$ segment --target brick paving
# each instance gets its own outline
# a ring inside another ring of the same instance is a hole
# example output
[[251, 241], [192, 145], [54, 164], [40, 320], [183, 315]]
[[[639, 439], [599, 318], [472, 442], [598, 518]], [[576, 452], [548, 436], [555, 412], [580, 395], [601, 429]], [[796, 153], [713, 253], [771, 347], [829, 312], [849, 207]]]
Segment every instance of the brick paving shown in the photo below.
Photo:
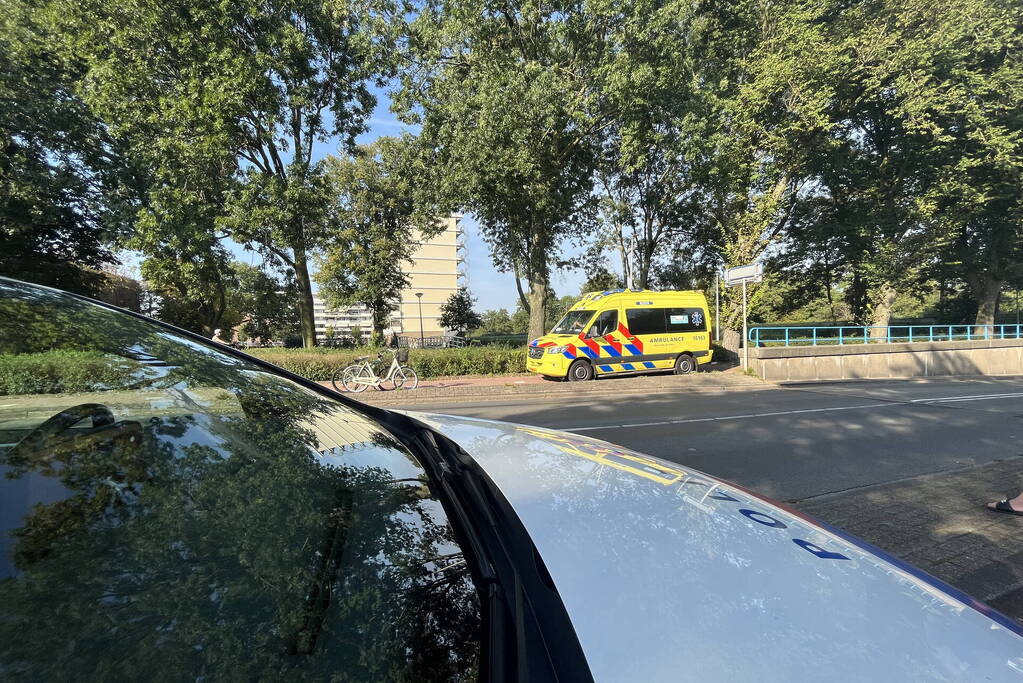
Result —
[[1023, 456], [966, 469], [920, 476], [916, 478], [816, 497], [795, 503], [798, 508], [828, 523], [844, 529], [982, 600], [1023, 623], [1023, 517], [991, 512], [985, 509], [984, 503], [1015, 495], [1023, 488]]

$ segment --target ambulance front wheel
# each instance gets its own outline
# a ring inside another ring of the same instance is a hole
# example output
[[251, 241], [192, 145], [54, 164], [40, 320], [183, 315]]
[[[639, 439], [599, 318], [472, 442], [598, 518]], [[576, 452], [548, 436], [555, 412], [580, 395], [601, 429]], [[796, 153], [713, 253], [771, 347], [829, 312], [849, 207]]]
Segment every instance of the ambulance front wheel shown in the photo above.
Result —
[[677, 359], [675, 363], [674, 373], [678, 375], [688, 374], [694, 372], [696, 368], [696, 364], [694, 358], [688, 354], [681, 354]]
[[570, 381], [587, 381], [593, 378], [594, 373], [592, 367], [589, 362], [580, 359], [573, 362], [570, 366], [568, 370], [567, 376]]

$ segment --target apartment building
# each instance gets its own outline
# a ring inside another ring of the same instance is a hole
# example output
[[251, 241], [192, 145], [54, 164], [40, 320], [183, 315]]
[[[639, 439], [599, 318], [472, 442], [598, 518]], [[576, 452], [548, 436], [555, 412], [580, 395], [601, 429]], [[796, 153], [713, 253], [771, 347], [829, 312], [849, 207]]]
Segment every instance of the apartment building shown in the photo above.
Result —
[[[401, 294], [396, 317], [391, 326], [402, 335], [415, 336], [420, 334], [420, 320], [422, 324], [422, 333], [427, 337], [448, 334], [439, 325], [441, 307], [465, 280], [464, 262], [465, 246], [460, 223], [462, 216], [456, 214], [443, 219], [443, 231], [428, 240], [423, 241], [413, 256], [412, 262], [405, 264], [411, 283]], [[419, 242], [420, 237], [417, 233], [414, 237]]]
[[[421, 243], [405, 267], [410, 283], [395, 303], [393, 316], [388, 331], [407, 336], [417, 336], [421, 333], [427, 337], [449, 334], [439, 324], [441, 307], [458, 288], [465, 283], [465, 247], [461, 225], [462, 215], [454, 214], [441, 220], [443, 231], [427, 240], [422, 240], [417, 231], [412, 238]], [[314, 311], [317, 333], [321, 339], [327, 326], [331, 325], [338, 334], [347, 334], [357, 324], [367, 335], [372, 326], [371, 316], [365, 307], [355, 306], [341, 311], [331, 310], [318, 298], [314, 298]]]
[[372, 317], [369, 310], [365, 306], [359, 305], [339, 310], [330, 308], [322, 299], [314, 295], [313, 301], [314, 305], [314, 319], [317, 338], [321, 340], [326, 339], [326, 331], [328, 327], [332, 327], [336, 335], [349, 335], [353, 327], [358, 326], [363, 335], [368, 335], [372, 329]]

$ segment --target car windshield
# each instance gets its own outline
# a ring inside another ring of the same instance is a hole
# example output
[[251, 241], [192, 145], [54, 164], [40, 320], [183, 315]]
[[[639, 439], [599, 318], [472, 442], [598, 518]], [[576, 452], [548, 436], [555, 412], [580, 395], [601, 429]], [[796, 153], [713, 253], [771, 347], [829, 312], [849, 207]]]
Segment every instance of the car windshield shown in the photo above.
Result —
[[465, 680], [477, 677], [480, 642], [480, 604], [462, 552], [421, 464], [393, 435], [360, 412], [266, 369], [156, 324], [52, 291], [0, 278], [0, 668], [7, 674], [34, 680], [96, 679]]
[[576, 335], [584, 331], [586, 324], [594, 314], [594, 310], [574, 310], [567, 313], [554, 327], [551, 332], [553, 334], [572, 334]]

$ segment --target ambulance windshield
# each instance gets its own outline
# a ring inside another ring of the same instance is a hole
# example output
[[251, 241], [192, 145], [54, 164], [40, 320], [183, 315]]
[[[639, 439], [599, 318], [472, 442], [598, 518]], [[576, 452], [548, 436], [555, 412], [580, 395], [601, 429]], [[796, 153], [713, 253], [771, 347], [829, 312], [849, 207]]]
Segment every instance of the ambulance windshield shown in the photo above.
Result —
[[586, 324], [594, 314], [594, 310], [574, 310], [567, 313], [554, 327], [551, 332], [553, 334], [578, 334], [584, 331]]

